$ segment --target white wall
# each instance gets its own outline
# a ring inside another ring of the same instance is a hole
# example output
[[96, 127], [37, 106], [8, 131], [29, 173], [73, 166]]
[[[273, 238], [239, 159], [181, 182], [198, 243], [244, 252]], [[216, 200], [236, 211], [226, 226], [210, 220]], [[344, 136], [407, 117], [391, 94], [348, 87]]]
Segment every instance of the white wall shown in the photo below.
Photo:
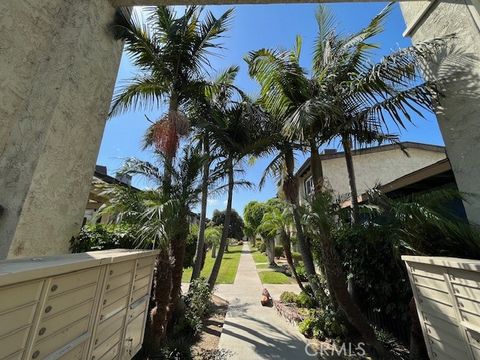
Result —
[[[414, 171], [434, 163], [445, 158], [445, 154], [443, 153], [414, 148], [407, 149], [409, 157], [398, 148], [393, 150], [374, 152], [366, 154], [354, 155], [353, 160], [356, 177], [356, 182], [359, 195], [378, 184], [385, 184]], [[347, 170], [344, 157], [339, 157], [321, 161], [322, 164], [326, 185], [331, 188], [336, 196], [344, 196], [350, 193]], [[300, 193], [301, 197], [305, 197], [304, 182], [310, 175], [310, 171], [300, 179]]]

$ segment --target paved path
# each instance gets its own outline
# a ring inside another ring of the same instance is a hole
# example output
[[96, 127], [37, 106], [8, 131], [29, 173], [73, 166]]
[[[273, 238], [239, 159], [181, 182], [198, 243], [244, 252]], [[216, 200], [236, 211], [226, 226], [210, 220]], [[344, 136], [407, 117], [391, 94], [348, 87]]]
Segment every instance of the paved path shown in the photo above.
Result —
[[[228, 349], [232, 354], [231, 360], [283, 359], [290, 360], [314, 359], [305, 354], [305, 339], [296, 328], [278, 315], [273, 308], [261, 307], [260, 300], [263, 287], [258, 276], [255, 264], [247, 244], [243, 248], [235, 281], [233, 285], [217, 285], [215, 293], [230, 302], [218, 348]], [[283, 290], [298, 290], [297, 285], [266, 285], [274, 298], [278, 297]]]

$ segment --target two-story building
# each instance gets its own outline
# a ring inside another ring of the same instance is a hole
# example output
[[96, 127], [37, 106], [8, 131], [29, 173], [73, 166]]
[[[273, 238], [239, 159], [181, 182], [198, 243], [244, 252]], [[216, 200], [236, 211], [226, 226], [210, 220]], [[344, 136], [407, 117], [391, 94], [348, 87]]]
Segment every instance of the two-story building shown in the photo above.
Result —
[[[446, 158], [445, 148], [441, 146], [412, 142], [403, 142], [400, 144], [389, 144], [354, 150], [353, 155], [353, 162], [355, 171], [357, 188], [359, 195], [378, 185], [386, 184], [406, 175], [438, 162]], [[334, 196], [344, 200], [349, 198], [350, 191], [348, 174], [345, 162], [345, 154], [334, 149], [327, 149], [320, 155], [326, 187], [332, 189]], [[300, 200], [303, 201], [313, 190], [313, 183], [311, 175], [310, 163], [309, 158], [299, 169], [296, 173], [299, 179], [299, 188]]]

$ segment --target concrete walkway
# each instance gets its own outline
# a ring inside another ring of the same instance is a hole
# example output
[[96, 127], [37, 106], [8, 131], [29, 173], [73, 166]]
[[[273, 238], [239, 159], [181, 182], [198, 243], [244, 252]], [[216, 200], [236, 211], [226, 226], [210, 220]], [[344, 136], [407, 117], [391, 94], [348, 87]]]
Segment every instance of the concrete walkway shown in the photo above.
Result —
[[[258, 276], [255, 264], [247, 244], [243, 248], [235, 281], [233, 285], [220, 285], [216, 287], [215, 293], [230, 302], [218, 348], [227, 349], [233, 355], [228, 359], [239, 360], [274, 359], [296, 360], [313, 359], [305, 354], [306, 339], [300, 334], [296, 328], [278, 315], [273, 308], [261, 307], [260, 300], [263, 287]], [[266, 285], [273, 297], [277, 299], [282, 291], [299, 290], [297, 285]]]

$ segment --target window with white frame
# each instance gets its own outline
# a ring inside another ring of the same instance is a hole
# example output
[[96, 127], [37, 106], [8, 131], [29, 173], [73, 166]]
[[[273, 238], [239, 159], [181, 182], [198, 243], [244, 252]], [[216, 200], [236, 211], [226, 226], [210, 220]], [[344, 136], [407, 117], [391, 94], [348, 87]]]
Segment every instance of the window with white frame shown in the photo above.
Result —
[[314, 186], [312, 176], [311, 176], [307, 178], [304, 183], [305, 196], [311, 196], [314, 190]]

